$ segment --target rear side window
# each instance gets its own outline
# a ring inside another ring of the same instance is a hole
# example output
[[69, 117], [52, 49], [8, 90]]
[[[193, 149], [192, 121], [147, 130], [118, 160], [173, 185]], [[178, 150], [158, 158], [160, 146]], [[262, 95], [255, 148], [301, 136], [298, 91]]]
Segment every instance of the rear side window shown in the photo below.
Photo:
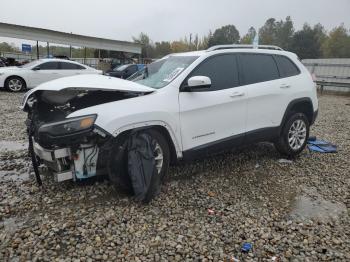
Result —
[[65, 62], [61, 62], [61, 69], [64, 70], [81, 70], [86, 68], [82, 66], [77, 64]]
[[58, 70], [59, 68], [59, 63], [57, 62], [47, 62], [45, 63], [44, 63], [39, 66], [40, 68], [40, 70]]
[[203, 62], [193, 70], [189, 77], [196, 76], [206, 76], [210, 78], [212, 85], [207, 91], [212, 91], [226, 89], [235, 87], [239, 85], [238, 73], [238, 69], [237, 64], [236, 55], [232, 54], [226, 54], [220, 55], [210, 57]]
[[280, 75], [281, 78], [293, 76], [297, 75], [301, 72], [300, 71], [294, 63], [288, 58], [284, 56], [276, 55], [275, 58], [279, 69]]
[[252, 84], [277, 79], [279, 78], [279, 74], [277, 66], [272, 56], [273, 55], [257, 54], [241, 54], [240, 59], [242, 67], [242, 73], [245, 85]]

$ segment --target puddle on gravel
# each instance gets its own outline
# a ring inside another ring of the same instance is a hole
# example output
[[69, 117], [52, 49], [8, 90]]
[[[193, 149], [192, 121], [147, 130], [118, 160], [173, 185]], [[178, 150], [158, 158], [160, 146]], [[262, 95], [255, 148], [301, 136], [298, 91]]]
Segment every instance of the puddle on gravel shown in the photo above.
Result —
[[291, 217], [299, 218], [304, 219], [317, 219], [325, 221], [327, 220], [336, 219], [342, 214], [346, 212], [346, 206], [342, 203], [328, 201], [324, 199], [319, 195], [314, 197], [310, 197], [305, 195], [301, 195], [296, 197], [293, 205], [292, 206]]
[[14, 141], [10, 141], [0, 140], [0, 151], [11, 151], [24, 150], [28, 149], [28, 143], [26, 142]]
[[24, 173], [20, 173], [11, 171], [0, 171], [0, 181], [16, 181], [20, 182], [27, 181], [30, 179], [29, 174], [28, 172]]

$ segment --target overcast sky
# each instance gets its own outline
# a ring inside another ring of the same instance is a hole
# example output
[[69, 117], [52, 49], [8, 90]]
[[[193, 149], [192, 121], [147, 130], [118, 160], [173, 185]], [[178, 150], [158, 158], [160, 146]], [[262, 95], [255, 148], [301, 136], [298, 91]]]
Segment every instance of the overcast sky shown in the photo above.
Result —
[[[141, 32], [147, 33], [153, 41], [168, 40], [175, 40], [191, 33], [197, 33], [201, 35], [207, 34], [209, 30], [213, 31], [217, 28], [227, 24], [234, 24], [240, 32], [241, 36], [245, 34], [250, 26], [261, 27], [268, 18], [284, 19], [287, 15], [291, 16], [296, 29], [300, 29], [305, 22], [312, 25], [319, 22], [324, 25], [326, 29], [330, 29], [343, 23], [349, 30], [350, 26], [350, 0], [171, 0], [54, 0], [36, 0], [32, 1], [14, 0], [1, 0], [0, 22], [3, 22], [37, 27], [119, 40], [132, 40], [132, 36], [136, 36]], [[9, 40], [16, 43], [24, 42], [31, 43], [31, 41], [23, 41]], [[0, 42], [9, 39], [0, 38]]]

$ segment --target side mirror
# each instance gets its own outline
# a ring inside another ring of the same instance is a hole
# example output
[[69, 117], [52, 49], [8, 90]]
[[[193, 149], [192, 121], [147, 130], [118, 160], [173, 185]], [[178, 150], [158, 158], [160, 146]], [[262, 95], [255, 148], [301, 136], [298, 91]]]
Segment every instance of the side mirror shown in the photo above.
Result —
[[37, 66], [32, 69], [33, 71], [37, 71], [41, 69], [39, 68], [41, 67]]
[[180, 91], [188, 92], [195, 91], [201, 89], [210, 88], [211, 84], [211, 80], [209, 77], [205, 76], [192, 76], [194, 77], [190, 77], [187, 81], [187, 85], [183, 86], [182, 90]]

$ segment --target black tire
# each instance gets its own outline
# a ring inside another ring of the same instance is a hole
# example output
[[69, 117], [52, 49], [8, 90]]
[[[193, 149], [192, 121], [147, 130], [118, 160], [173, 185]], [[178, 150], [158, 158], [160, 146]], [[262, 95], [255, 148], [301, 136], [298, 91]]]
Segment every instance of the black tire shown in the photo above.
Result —
[[[111, 151], [109, 159], [109, 175], [110, 179], [116, 187], [117, 189], [130, 194], [133, 194], [133, 190], [131, 180], [128, 171], [128, 137], [123, 137], [118, 140]], [[157, 175], [153, 175], [151, 181], [150, 185], [145, 195], [145, 198], [141, 201], [147, 203], [158, 193], [161, 183], [164, 179], [167, 173], [169, 168], [170, 158], [170, 153], [169, 146], [165, 137], [161, 133], [156, 130], [151, 129], [147, 129], [139, 132], [145, 133], [150, 136], [151, 139], [158, 143], [162, 150], [163, 154], [163, 163], [160, 171]]]
[[20, 92], [26, 89], [26, 85], [25, 81], [21, 78], [16, 76], [12, 76], [8, 78], [7, 78], [5, 82], [5, 89], [11, 92]]
[[[281, 154], [290, 158], [293, 158], [300, 154], [304, 149], [307, 143], [309, 136], [309, 129], [310, 127], [309, 122], [305, 114], [301, 113], [291, 113], [284, 124], [279, 137], [274, 143], [275, 147]], [[304, 129], [303, 127], [299, 133], [297, 133], [301, 135], [294, 134], [299, 138], [294, 141], [299, 141], [294, 143], [289, 141], [290, 138], [293, 142], [293, 134], [292, 135], [293, 130], [292, 125], [296, 126], [298, 123], [302, 123], [300, 125], [305, 127], [305, 136], [303, 131]], [[304, 139], [299, 139], [300, 137], [304, 137]]]

